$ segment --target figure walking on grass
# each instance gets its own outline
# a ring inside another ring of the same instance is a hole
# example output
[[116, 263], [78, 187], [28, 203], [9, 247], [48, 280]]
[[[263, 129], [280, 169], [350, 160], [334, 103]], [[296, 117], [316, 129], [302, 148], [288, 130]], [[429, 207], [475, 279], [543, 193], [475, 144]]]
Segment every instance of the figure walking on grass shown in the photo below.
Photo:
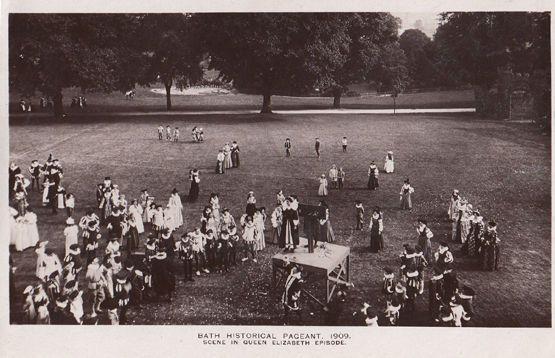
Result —
[[322, 174], [319, 180], [320, 186], [319, 184], [318, 195], [321, 196], [327, 196], [328, 192], [328, 187], [327, 189], [328, 183], [325, 174]]
[[368, 174], [368, 179], [367, 188], [370, 190], [375, 190], [379, 187], [379, 183], [378, 179], [379, 171], [374, 161], [372, 161], [369, 167]]
[[400, 192], [400, 206], [402, 210], [411, 210], [412, 208], [412, 203], [411, 196], [413, 192], [414, 194], [414, 188], [410, 185], [410, 181], [407, 177], [405, 180]]
[[320, 157], [320, 148], [321, 144], [319, 138], [316, 138], [315, 141], [315, 150], [318, 160]]
[[284, 146], [285, 148], [286, 153], [286, 157], [291, 157], [291, 142], [290, 138], [286, 138]]
[[384, 170], [387, 173], [393, 173], [394, 171], [394, 164], [393, 153], [392, 151], [388, 151], [385, 159]]

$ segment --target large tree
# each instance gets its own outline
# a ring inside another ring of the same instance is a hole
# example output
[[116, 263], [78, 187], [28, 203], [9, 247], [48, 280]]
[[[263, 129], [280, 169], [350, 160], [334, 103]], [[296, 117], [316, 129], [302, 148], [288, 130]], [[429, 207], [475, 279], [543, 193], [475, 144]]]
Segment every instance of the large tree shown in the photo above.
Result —
[[239, 13], [235, 14], [201, 14], [196, 17], [203, 34], [206, 48], [210, 55], [212, 67], [219, 70], [225, 80], [232, 80], [236, 88], [262, 94], [263, 98], [262, 113], [271, 113], [271, 96], [275, 94], [303, 92], [313, 88], [334, 70], [345, 62], [350, 41], [346, 29], [346, 25], [341, 14], [320, 13], [263, 13], [252, 14]]
[[380, 52], [385, 48], [398, 40], [398, 31], [400, 24], [400, 20], [388, 13], [347, 13], [342, 15], [344, 24], [347, 28], [347, 33], [350, 41], [346, 61], [328, 73], [324, 74], [320, 77], [321, 86], [327, 89], [331, 90], [334, 100], [333, 104], [334, 108], [339, 108], [342, 94], [346, 92], [349, 84], [360, 82], [366, 82], [370, 79], [369, 75], [371, 69], [375, 67], [379, 62]]
[[131, 66], [135, 63], [134, 58], [137, 54], [132, 47], [134, 43], [127, 35], [136, 25], [136, 17], [120, 14], [109, 15], [103, 14], [9, 14], [9, 75], [10, 89], [30, 96], [37, 90], [52, 97], [54, 102], [54, 115], [59, 116], [63, 115], [62, 89], [70, 87], [78, 87], [85, 91], [104, 91], [121, 90], [131, 87], [135, 80], [128, 74], [132, 72]]
[[436, 83], [437, 71], [434, 62], [434, 47], [431, 39], [423, 32], [417, 29], [408, 29], [402, 33], [399, 39], [399, 44], [407, 59], [407, 65], [410, 81], [409, 86], [415, 88], [424, 88], [434, 86]]
[[[442, 13], [441, 21], [435, 37], [443, 64], [447, 69], [458, 74], [462, 80], [475, 86], [477, 111], [484, 114], [504, 106], [490, 103], [493, 99], [489, 94], [499, 81], [499, 73], [511, 72], [532, 77], [534, 73], [544, 72], [546, 78], [550, 78], [550, 13], [500, 12], [469, 12], [467, 13]], [[497, 96], [495, 100], [498, 101], [501, 97]], [[539, 96], [536, 101], [542, 101]]]
[[160, 81], [164, 84], [166, 91], [166, 109], [170, 111], [172, 107], [171, 98], [171, 89], [174, 85], [178, 88], [182, 88], [199, 80], [203, 73], [200, 63], [202, 59], [202, 53], [198, 41], [198, 35], [196, 29], [191, 20], [193, 15], [189, 14], [146, 14], [139, 17], [139, 27], [136, 31], [136, 36], [141, 39], [143, 68], [139, 80], [140, 84], [146, 85]]

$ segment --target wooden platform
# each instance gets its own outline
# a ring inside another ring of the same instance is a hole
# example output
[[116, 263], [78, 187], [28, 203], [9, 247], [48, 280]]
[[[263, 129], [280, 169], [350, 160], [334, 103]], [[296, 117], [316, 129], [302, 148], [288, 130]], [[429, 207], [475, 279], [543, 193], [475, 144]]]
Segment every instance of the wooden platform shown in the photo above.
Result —
[[326, 289], [325, 296], [315, 293], [305, 292], [313, 299], [324, 306], [329, 303], [338, 284], [350, 284], [350, 247], [328, 243], [319, 243], [312, 254], [308, 252], [308, 240], [301, 237], [299, 241], [300, 245], [294, 252], [280, 252], [272, 257], [272, 287], [275, 289], [280, 289], [280, 285], [284, 283], [286, 278], [286, 273], [284, 269], [286, 258], [292, 263], [302, 267], [304, 273], [313, 273], [315, 278], [320, 277], [324, 280]]

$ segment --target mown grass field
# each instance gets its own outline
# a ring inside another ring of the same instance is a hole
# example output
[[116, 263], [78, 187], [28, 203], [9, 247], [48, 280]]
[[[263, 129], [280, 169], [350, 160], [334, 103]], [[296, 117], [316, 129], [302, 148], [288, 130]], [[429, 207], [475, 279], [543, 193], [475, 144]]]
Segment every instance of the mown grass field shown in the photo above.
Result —
[[[124, 94], [118, 92], [114, 93], [86, 93], [87, 107], [83, 112], [157, 112], [166, 110], [166, 102], [165, 95], [152, 92], [151, 88], [141, 87], [136, 89], [137, 95], [133, 100], [126, 99]], [[208, 95], [172, 95], [173, 110], [227, 110], [231, 109], [250, 110], [260, 109], [262, 102], [262, 96], [238, 93], [234, 94]], [[413, 93], [401, 94], [397, 99], [397, 108], [465, 108], [474, 107], [474, 95], [473, 90], [455, 90], [451, 91]], [[306, 97], [272, 96], [272, 104], [274, 109], [320, 109], [331, 108], [333, 104], [333, 98], [325, 97]], [[380, 96], [373, 94], [365, 94], [358, 97], [343, 97], [341, 102], [343, 108], [357, 108], [372, 109], [393, 108], [393, 99], [388, 96]], [[79, 95], [79, 91], [75, 89], [66, 89], [63, 94], [67, 113], [78, 113], [83, 110], [70, 107], [72, 97]], [[17, 111], [16, 105], [21, 98], [13, 93], [10, 97], [10, 107], [13, 113]], [[39, 110], [39, 96], [31, 99], [35, 110]]]
[[[343, 167], [347, 174], [345, 190], [331, 192], [327, 199], [337, 242], [351, 247], [351, 270], [354, 289], [349, 290], [349, 297], [338, 320], [338, 324], [353, 324], [352, 313], [366, 301], [380, 311], [386, 306], [381, 291], [382, 267], [398, 267], [398, 256], [404, 243], [416, 243], [416, 218], [426, 218], [434, 234], [433, 249], [450, 234], [450, 224], [445, 217], [452, 188], [458, 188], [486, 218], [498, 221], [501, 246], [500, 272], [480, 272], [471, 260], [461, 256], [457, 244], [453, 248], [460, 280], [476, 290], [474, 326], [497, 327], [543, 327], [551, 325], [551, 179], [550, 140], [525, 124], [481, 120], [469, 115], [214, 115], [157, 117], [99, 117], [60, 122], [39, 119], [31, 121], [12, 120], [10, 124], [10, 158], [24, 168], [35, 158], [44, 161], [50, 152], [60, 159], [66, 173], [64, 180], [66, 189], [76, 195], [76, 217], [80, 218], [87, 208], [95, 204], [94, 187], [108, 174], [129, 199], [137, 197], [143, 187], [166, 203], [174, 186], [185, 196], [189, 188], [187, 171], [195, 166], [201, 170], [201, 192], [197, 204], [185, 203], [186, 228], [191, 229], [199, 224], [202, 207], [207, 203], [210, 192], [220, 192], [220, 201], [237, 218], [243, 213], [247, 191], [254, 190], [259, 204], [272, 209], [276, 190], [298, 195], [301, 202], [317, 204], [318, 177], [334, 163]], [[153, 303], [129, 311], [130, 321], [136, 324], [283, 324], [280, 294], [269, 293], [271, 274], [270, 258], [278, 249], [270, 245], [260, 256], [257, 264], [249, 261], [226, 274], [203, 275], [193, 283], [178, 282], [174, 303]], [[385, 250], [377, 255], [369, 252], [368, 232], [354, 232], [354, 202], [359, 198], [368, 211], [377, 204], [384, 210]], [[52, 216], [47, 209], [41, 208], [39, 194], [31, 193], [30, 203], [37, 208], [40, 235], [62, 256], [64, 215]], [[225, 175], [213, 174], [218, 147], [237, 139], [241, 149], [241, 168], [228, 171]], [[381, 174], [379, 191], [370, 192], [365, 189], [369, 161], [376, 160], [381, 167], [387, 150], [395, 151], [396, 171], [392, 174]], [[17, 291], [21, 291], [33, 278], [36, 255], [32, 249], [12, 254], [18, 270], [16, 274]], [[415, 188], [413, 211], [398, 210], [399, 189], [407, 176]], [[181, 128], [182, 141], [178, 143], [159, 142], [155, 128], [161, 123]], [[417, 312], [406, 324], [427, 326], [427, 290], [417, 301]], [[329, 316], [306, 303], [302, 324], [327, 324]], [[204, 127], [206, 141], [201, 144], [190, 142], [189, 130], [195, 125]], [[283, 140], [290, 136], [293, 144], [292, 158], [284, 158]], [[314, 137], [322, 140], [322, 158], [317, 160], [313, 152]], [[341, 153], [341, 136], [349, 137], [348, 153]], [[181, 279], [181, 267], [177, 267], [177, 277]]]

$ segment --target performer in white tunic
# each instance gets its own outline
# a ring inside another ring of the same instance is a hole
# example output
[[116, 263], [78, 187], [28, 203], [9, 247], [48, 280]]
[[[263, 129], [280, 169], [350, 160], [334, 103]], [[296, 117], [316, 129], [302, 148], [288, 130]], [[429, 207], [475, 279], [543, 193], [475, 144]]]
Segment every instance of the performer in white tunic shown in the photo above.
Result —
[[39, 243], [37, 249], [36, 247], [35, 252], [37, 255], [36, 268], [35, 273], [36, 277], [40, 279], [40, 280], [47, 281], [46, 280], [48, 276], [45, 275], [45, 266], [44, 261], [46, 245], [49, 241], [44, 241]]
[[66, 228], [64, 229], [65, 243], [65, 255], [68, 255], [70, 251], [70, 246], [74, 244], [78, 244], [78, 227], [75, 223], [74, 219], [69, 217], [66, 221]]
[[393, 173], [394, 171], [394, 165], [393, 152], [391, 151], [390, 150], [387, 154], [385, 159], [384, 170], [387, 173]]
[[32, 210], [28, 209], [24, 217], [26, 226], [25, 235], [26, 240], [24, 249], [30, 247], [34, 247], [39, 241], [39, 235], [37, 225], [37, 216]]
[[322, 174], [319, 180], [320, 186], [319, 184], [318, 195], [321, 196], [327, 196], [328, 192], [327, 185], [328, 183], [324, 173]]
[[172, 216], [174, 220], [174, 224], [175, 228], [178, 228], [182, 226], [184, 222], [183, 219], [183, 213], [182, 211], [183, 207], [180, 196], [177, 190], [174, 188], [172, 192], [172, 194], [169, 200], [169, 204], [171, 211], [171, 216]]
[[133, 219], [136, 225], [137, 230], [138, 234], [140, 234], [144, 233], [143, 215], [143, 206], [139, 205], [136, 199], [132, 200], [132, 204], [129, 208], [129, 214]]

